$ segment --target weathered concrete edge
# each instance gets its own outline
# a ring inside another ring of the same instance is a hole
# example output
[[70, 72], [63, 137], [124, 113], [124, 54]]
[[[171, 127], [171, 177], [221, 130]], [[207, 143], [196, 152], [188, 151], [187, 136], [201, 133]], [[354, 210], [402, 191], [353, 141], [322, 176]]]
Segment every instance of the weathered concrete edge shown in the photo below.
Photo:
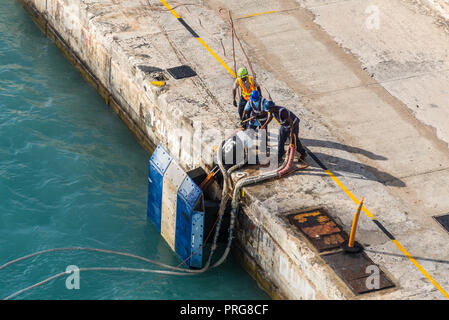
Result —
[[[320, 260], [307, 266], [308, 271], [305, 275], [301, 268], [310, 263], [306, 256], [316, 259], [316, 255], [308, 246], [304, 240], [289, 236], [285, 226], [275, 226], [276, 231], [280, 231], [283, 239], [282, 244], [277, 243], [273, 246], [272, 230], [263, 230], [259, 227], [266, 224], [272, 228], [273, 217], [264, 212], [261, 220], [267, 220], [262, 225], [260, 220], [255, 223], [258, 231], [256, 248], [272, 248], [277, 247], [278, 251], [273, 250], [276, 256], [265, 256], [259, 252], [248, 252], [254, 250], [254, 244], [248, 244], [245, 238], [250, 237], [247, 230], [239, 227], [239, 253], [236, 255], [250, 274], [258, 283], [260, 287], [276, 299], [292, 298], [311, 299], [350, 299], [355, 297], [336, 275]], [[110, 107], [114, 110], [130, 129], [146, 150], [151, 151], [154, 146], [148, 135], [138, 126], [146, 126], [133, 119], [139, 116], [132, 114], [132, 108], [120, 97], [116, 97], [114, 93], [109, 91], [70, 47], [70, 46], [33, 4], [33, 0], [19, 0], [31, 15], [33, 19], [42, 31], [52, 39], [72, 64], [80, 71], [83, 76], [99, 93]], [[249, 206], [245, 206], [247, 212], [251, 212], [252, 218], [260, 216], [260, 207], [253, 203]], [[294, 259], [282, 248], [286, 239], [298, 254]], [[278, 270], [284, 270], [284, 280], [276, 279]], [[316, 283], [320, 283], [321, 288], [317, 288], [310, 280], [312, 279]], [[245, 215], [245, 219], [251, 221], [249, 217]], [[277, 261], [277, 265], [273, 265], [273, 261]], [[310, 276], [312, 271], [313, 277]]]

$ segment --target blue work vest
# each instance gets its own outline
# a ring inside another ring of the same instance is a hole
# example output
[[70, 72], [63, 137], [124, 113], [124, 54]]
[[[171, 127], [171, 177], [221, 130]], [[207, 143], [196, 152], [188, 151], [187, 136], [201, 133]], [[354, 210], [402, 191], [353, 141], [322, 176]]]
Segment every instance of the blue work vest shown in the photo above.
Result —
[[[263, 106], [266, 99], [264, 98], [260, 98], [259, 102], [255, 103], [251, 100], [248, 101], [249, 104], [251, 108], [251, 112], [250, 117], [258, 116], [258, 119], [250, 121], [251, 126], [261, 126], [267, 121], [268, 117], [268, 113], [264, 110]], [[264, 116], [262, 117], [259, 116]]]

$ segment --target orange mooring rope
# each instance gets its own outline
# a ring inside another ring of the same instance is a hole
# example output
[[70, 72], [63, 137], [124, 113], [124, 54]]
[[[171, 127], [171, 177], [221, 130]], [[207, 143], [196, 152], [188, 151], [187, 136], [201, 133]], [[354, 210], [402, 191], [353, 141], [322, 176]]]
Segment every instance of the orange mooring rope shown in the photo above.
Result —
[[[237, 40], [242, 51], [242, 52], [246, 59], [252, 75], [255, 79], [256, 77], [256, 75], [252, 67], [252, 65], [240, 40], [235, 30], [231, 13], [230, 9], [229, 11], [229, 20], [228, 24], [229, 24], [232, 30], [233, 37], [234, 37], [234, 35]], [[235, 62], [235, 57], [234, 59], [234, 64]]]

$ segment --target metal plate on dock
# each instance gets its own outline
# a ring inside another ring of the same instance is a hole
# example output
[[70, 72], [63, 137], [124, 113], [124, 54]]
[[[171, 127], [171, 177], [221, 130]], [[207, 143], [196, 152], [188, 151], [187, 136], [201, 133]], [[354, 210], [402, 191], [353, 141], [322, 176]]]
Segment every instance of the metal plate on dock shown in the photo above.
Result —
[[318, 208], [304, 211], [288, 215], [290, 223], [296, 226], [309, 240], [319, 252], [331, 250], [339, 248], [348, 238], [347, 234], [343, 230], [327, 213], [323, 208]]
[[445, 230], [449, 232], [449, 214], [445, 215], [439, 216], [434, 216], [434, 218]]
[[197, 75], [195, 71], [190, 67], [186, 65], [182, 65], [182, 66], [175, 67], [167, 69], [167, 72], [176, 79], [180, 79], [185, 78], [192, 77]]
[[362, 294], [394, 287], [393, 283], [379, 267], [364, 253], [351, 253], [339, 252], [334, 254], [322, 255], [323, 259], [327, 262], [330, 267], [332, 267], [337, 274], [348, 286], [352, 290], [354, 294]]

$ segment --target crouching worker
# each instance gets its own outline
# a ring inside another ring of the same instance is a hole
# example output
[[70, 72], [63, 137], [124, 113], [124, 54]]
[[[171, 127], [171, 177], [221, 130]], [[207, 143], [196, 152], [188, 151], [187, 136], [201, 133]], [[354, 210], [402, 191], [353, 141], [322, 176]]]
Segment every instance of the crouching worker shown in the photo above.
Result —
[[245, 107], [243, 112], [241, 126], [244, 130], [248, 129], [256, 132], [253, 137], [257, 137], [258, 141], [259, 148], [258, 153], [259, 164], [264, 165], [269, 163], [269, 159], [267, 155], [268, 147], [268, 138], [266, 130], [261, 130], [261, 129], [268, 119], [267, 104], [269, 101], [261, 96], [259, 90], [253, 90], [250, 95], [250, 98]]
[[243, 128], [256, 130], [262, 127], [266, 122], [268, 118], [267, 105], [269, 101], [261, 96], [258, 90], [254, 90], [250, 95], [250, 98], [246, 104], [243, 112], [242, 119], [242, 126]]
[[299, 139], [298, 135], [299, 131], [299, 124], [300, 120], [295, 114], [286, 108], [280, 106], [276, 106], [273, 101], [269, 101], [265, 104], [265, 108], [269, 115], [268, 119], [262, 127], [262, 129], [265, 129], [274, 117], [280, 125], [278, 140], [278, 160], [281, 161], [285, 153], [284, 145], [288, 137], [290, 139], [290, 143], [295, 145], [296, 150], [299, 154], [299, 158], [298, 161], [304, 162], [307, 155], [305, 150]]

